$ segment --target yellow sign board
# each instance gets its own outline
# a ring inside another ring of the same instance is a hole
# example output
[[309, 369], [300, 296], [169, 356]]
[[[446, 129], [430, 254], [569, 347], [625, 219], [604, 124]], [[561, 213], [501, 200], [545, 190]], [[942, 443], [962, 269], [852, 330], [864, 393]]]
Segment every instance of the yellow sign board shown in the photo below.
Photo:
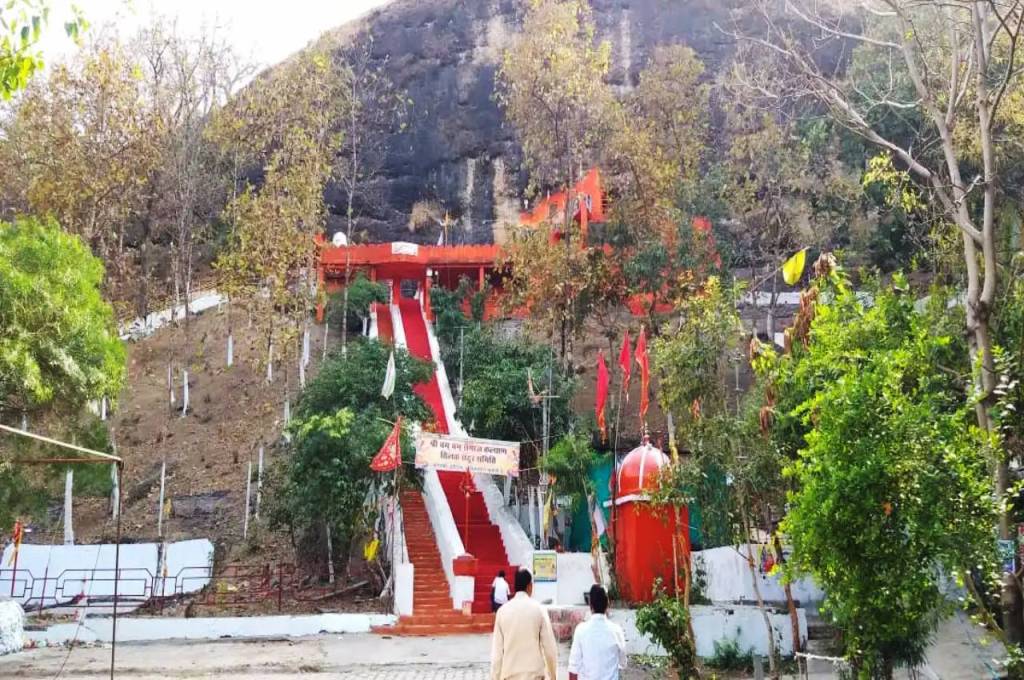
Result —
[[535, 550], [533, 554], [533, 580], [536, 582], [553, 582], [557, 581], [557, 552], [549, 550]]
[[416, 438], [416, 447], [415, 464], [417, 468], [432, 467], [439, 470], [470, 471], [486, 474], [519, 477], [519, 467], [520, 443], [472, 438], [463, 438], [425, 432], [420, 432]]

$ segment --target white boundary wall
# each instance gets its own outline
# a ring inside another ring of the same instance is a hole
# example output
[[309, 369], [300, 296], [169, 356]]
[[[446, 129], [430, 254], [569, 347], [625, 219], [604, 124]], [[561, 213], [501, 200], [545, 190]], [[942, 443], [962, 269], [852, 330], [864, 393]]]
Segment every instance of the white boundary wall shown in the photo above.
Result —
[[[394, 624], [397, 618], [392, 615], [378, 614], [344, 613], [301, 616], [220, 617], [214, 618], [120, 618], [118, 622], [117, 642], [145, 642], [167, 640], [215, 640], [223, 638], [260, 638], [301, 637], [322, 634], [367, 633], [374, 627]], [[26, 631], [26, 637], [33, 642], [45, 642], [49, 645], [62, 644], [77, 638], [78, 642], [107, 642], [111, 640], [112, 620], [108, 618], [87, 618], [80, 628], [78, 623], [57, 624], [41, 631]]]
[[[706, 575], [707, 582], [705, 596], [714, 603], [747, 602], [756, 602], [756, 594], [753, 589], [752, 580], [746, 557], [747, 546], [733, 547], [730, 546], [697, 551], [692, 554], [694, 569], [702, 569]], [[824, 592], [810, 579], [800, 579], [791, 584], [792, 597], [803, 606], [820, 603], [824, 598]], [[771, 602], [784, 602], [786, 598], [784, 588], [778, 575], [765, 575], [758, 572], [757, 576], [759, 589], [763, 600]], [[757, 546], [753, 545], [753, 555], [757, 556]], [[698, 560], [704, 563], [698, 566]]]
[[[741, 652], [746, 654], [753, 652], [766, 657], [769, 652], [767, 630], [761, 612], [755, 606], [740, 606], [728, 607], [693, 605], [691, 609], [697, 654], [703, 658], [711, 658], [715, 653], [715, 644], [736, 640]], [[636, 610], [611, 610], [611, 619], [624, 629], [628, 654], [666, 656], [664, 649], [640, 633], [636, 627]], [[778, 612], [769, 615], [778, 651], [784, 657], [793, 655], [792, 626], [788, 613]], [[807, 627], [805, 610], [798, 608], [799, 633], [803, 644], [807, 639]]]

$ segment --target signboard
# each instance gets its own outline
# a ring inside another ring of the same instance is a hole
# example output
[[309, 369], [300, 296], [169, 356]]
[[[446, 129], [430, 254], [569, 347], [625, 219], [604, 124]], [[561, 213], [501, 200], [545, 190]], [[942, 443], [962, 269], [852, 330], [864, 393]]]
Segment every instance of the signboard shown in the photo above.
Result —
[[486, 474], [518, 477], [519, 465], [520, 443], [472, 438], [462, 438], [421, 431], [416, 438], [416, 446], [415, 464], [417, 468], [432, 467], [439, 470], [470, 471]]
[[552, 550], [535, 550], [533, 554], [533, 580], [536, 582], [553, 582], [557, 581], [557, 553]]
[[1000, 539], [997, 543], [999, 558], [1003, 565], [1003, 571], [1007, 573], [1014, 573], [1014, 558], [1016, 546], [1014, 539]]

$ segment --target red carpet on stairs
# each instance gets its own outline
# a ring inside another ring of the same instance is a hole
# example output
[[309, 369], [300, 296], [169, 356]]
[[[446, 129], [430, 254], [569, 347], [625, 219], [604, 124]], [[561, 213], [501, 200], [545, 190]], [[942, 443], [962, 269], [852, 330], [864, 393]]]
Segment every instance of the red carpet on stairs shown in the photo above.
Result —
[[374, 303], [374, 308], [377, 318], [378, 340], [389, 344], [394, 342], [394, 332], [390, 309], [389, 305], [380, 303]]
[[[433, 361], [426, 325], [421, 309], [419, 301], [414, 299], [403, 298], [398, 302], [406, 342], [409, 353], [413, 356], [428, 361]], [[414, 390], [428, 405], [435, 417], [437, 433], [445, 434], [449, 433], [440, 391], [435, 373], [429, 382], [414, 386]]]
[[[395, 628], [383, 629], [397, 634], [424, 635], [443, 633], [489, 632], [493, 626], [490, 598], [491, 583], [499, 570], [504, 570], [510, 588], [513, 584], [515, 566], [511, 566], [498, 527], [491, 523], [482, 494], [474, 488], [469, 496], [469, 541], [466, 550], [478, 559], [479, 570], [476, 576], [471, 618], [467, 619], [460, 611], [454, 611], [435, 538], [422, 498], [418, 493], [405, 493], [402, 497], [407, 545], [415, 568], [415, 591], [412, 617], [403, 617]], [[418, 299], [401, 298], [398, 303], [407, 348], [411, 355], [427, 361], [435, 360], [431, 351], [427, 327]], [[465, 536], [467, 500], [462, 487], [463, 472], [441, 472], [439, 476], [460, 534]], [[438, 433], [447, 434], [448, 429], [436, 373], [429, 382], [414, 386], [415, 391], [428, 405], [435, 417]], [[378, 306], [378, 334], [382, 337], [393, 337], [393, 329], [386, 305]]]
[[[490, 594], [491, 584], [500, 570], [504, 570], [506, 580], [511, 589], [514, 584], [515, 567], [510, 564], [498, 527], [491, 523], [482, 494], [474, 488], [468, 498], [468, 511], [469, 524], [467, 552], [477, 558], [478, 563], [472, 612], [491, 612]], [[464, 489], [465, 473], [439, 471], [439, 476], [451, 509], [455, 523], [465, 544], [467, 499]]]

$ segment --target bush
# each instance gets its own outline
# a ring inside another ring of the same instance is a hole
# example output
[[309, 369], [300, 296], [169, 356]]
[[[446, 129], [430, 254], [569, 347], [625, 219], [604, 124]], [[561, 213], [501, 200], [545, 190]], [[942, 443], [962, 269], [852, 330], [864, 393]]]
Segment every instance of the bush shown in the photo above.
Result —
[[714, 642], [714, 654], [706, 662], [707, 667], [723, 670], [750, 670], [752, 666], [751, 662], [752, 650], [742, 651], [736, 638], [726, 640]]
[[664, 648], [681, 678], [698, 678], [699, 674], [696, 667], [697, 660], [694, 642], [690, 637], [689, 626], [689, 612], [682, 601], [665, 593], [657, 584], [658, 596], [653, 602], [643, 605], [637, 610], [636, 623], [638, 631], [649, 637]]
[[387, 286], [382, 283], [370, 281], [364, 274], [358, 272], [349, 284], [348, 309], [347, 319], [345, 319], [344, 294], [343, 290], [330, 295], [327, 305], [327, 320], [332, 326], [340, 327], [344, 321], [351, 332], [361, 330], [363, 319], [369, 318], [371, 306], [375, 303], [382, 303], [387, 302], [388, 296]]

